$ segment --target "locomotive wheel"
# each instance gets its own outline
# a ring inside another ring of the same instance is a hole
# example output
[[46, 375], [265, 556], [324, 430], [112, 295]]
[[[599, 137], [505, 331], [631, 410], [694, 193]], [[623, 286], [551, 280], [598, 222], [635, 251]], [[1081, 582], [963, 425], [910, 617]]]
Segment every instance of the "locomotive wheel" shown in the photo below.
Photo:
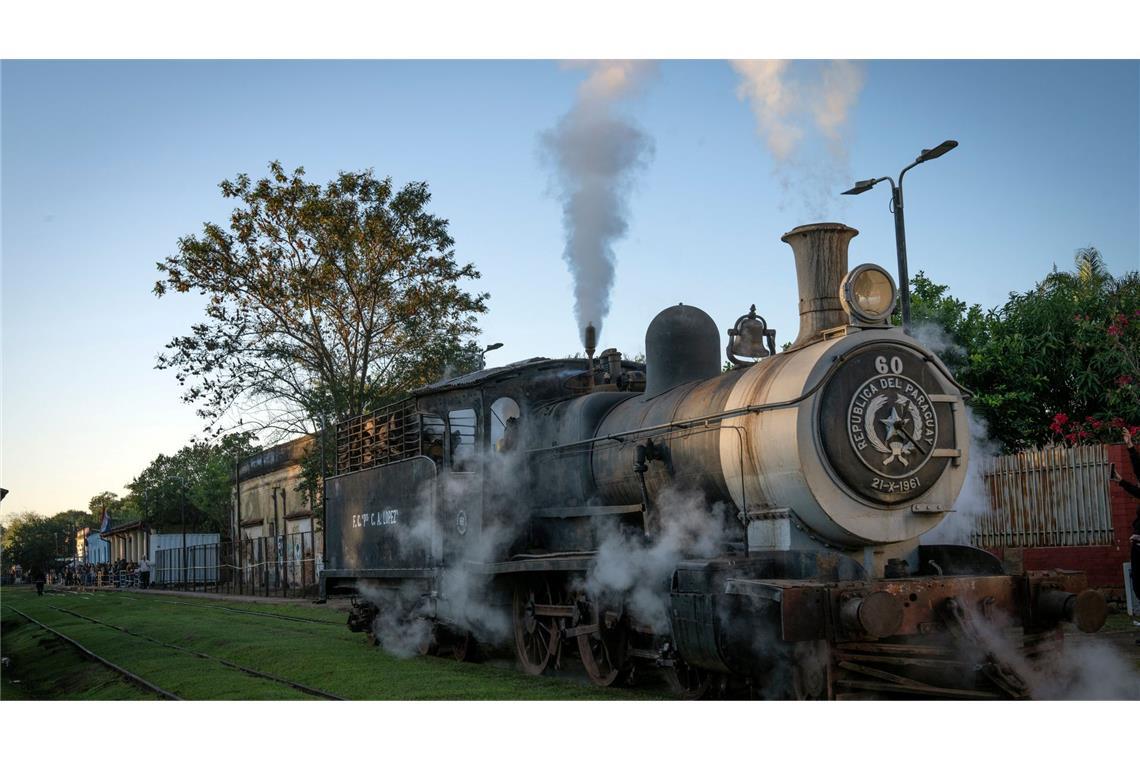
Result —
[[715, 698], [723, 689], [725, 678], [722, 674], [691, 666], [677, 659], [673, 667], [664, 669], [664, 676], [674, 693], [686, 700], [697, 700], [709, 697]]
[[557, 655], [561, 637], [555, 619], [535, 616], [534, 609], [536, 604], [555, 604], [548, 580], [539, 580], [532, 585], [516, 587], [513, 602], [516, 655], [520, 665], [525, 672], [532, 675], [541, 675]]
[[470, 632], [457, 632], [453, 638], [452, 657], [459, 662], [473, 662], [477, 661], [478, 655], [478, 646], [475, 638]]
[[628, 630], [623, 619], [616, 619], [600, 610], [597, 604], [588, 601], [583, 604], [583, 614], [577, 624], [580, 627], [597, 625], [597, 631], [577, 635], [580, 657], [590, 679], [594, 683], [601, 686], [609, 686], [615, 684], [626, 671], [627, 658]]
[[439, 628], [432, 624], [429, 635], [426, 636], [419, 642], [418, 651], [421, 656], [434, 656], [438, 654], [439, 650]]
[[792, 671], [790, 698], [796, 700], [814, 700], [827, 698], [829, 677], [828, 672], [828, 663], [829, 653], [825, 642], [797, 642], [793, 651], [795, 659]]

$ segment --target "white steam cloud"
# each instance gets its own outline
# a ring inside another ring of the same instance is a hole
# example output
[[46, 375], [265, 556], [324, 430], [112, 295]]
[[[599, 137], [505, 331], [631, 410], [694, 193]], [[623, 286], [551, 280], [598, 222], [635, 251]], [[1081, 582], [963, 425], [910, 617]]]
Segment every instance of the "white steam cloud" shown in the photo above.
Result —
[[605, 61], [587, 64], [591, 74], [580, 87], [574, 105], [553, 129], [541, 135], [543, 148], [553, 164], [563, 208], [563, 223], [566, 240], [563, 256], [574, 279], [575, 313], [580, 333], [584, 336], [587, 324], [593, 322], [600, 338], [603, 322], [609, 311], [615, 264], [614, 243], [625, 235], [628, 229], [627, 204], [631, 184], [638, 170], [645, 166], [652, 153], [652, 141], [628, 119], [617, 112], [616, 107], [622, 100], [636, 93], [655, 68], [655, 63], [642, 61]]
[[[986, 421], [967, 406], [967, 413], [971, 443], [965, 481], [951, 512], [931, 531], [923, 535], [921, 541], [925, 544], [968, 544], [980, 518], [991, 510], [992, 502], [984, 475], [992, 469], [994, 459], [1001, 453], [1001, 444], [990, 438]], [[911, 336], [945, 361], [954, 362], [965, 358], [966, 352], [939, 324], [931, 322], [915, 322], [908, 328]]]
[[849, 118], [864, 84], [864, 70], [860, 64], [848, 61], [812, 62], [793, 63], [781, 60], [739, 60], [731, 63], [740, 78], [736, 95], [749, 103], [756, 119], [758, 133], [765, 143], [774, 161], [774, 173], [782, 187], [785, 204], [793, 198], [803, 205], [804, 211], [814, 217], [826, 217], [835, 195], [850, 178], [848, 163]]
[[[1032, 699], [1067, 700], [1140, 699], [1140, 681], [1132, 664], [1108, 643], [1082, 634], [1068, 634], [1060, 650], [1031, 662], [1006, 635], [1008, 621], [988, 621], [968, 612], [969, 623], [982, 646], [1024, 683]], [[1001, 445], [989, 437], [986, 421], [967, 407], [971, 437], [971, 447], [965, 482], [951, 512], [940, 524], [920, 539], [927, 544], [968, 544], [981, 516], [991, 512], [992, 500], [984, 475], [992, 469], [993, 461], [1001, 452]], [[966, 353], [941, 326], [933, 323], [915, 323], [910, 330], [913, 337], [944, 359], [963, 359]]]
[[975, 641], [962, 641], [961, 646], [964, 655], [972, 655], [992, 666], [998, 664], [1012, 673], [1017, 681], [1024, 685], [1029, 698], [1036, 700], [1140, 700], [1140, 679], [1133, 664], [1123, 654], [1106, 641], [1068, 630], [1060, 647], [1053, 648], [1032, 659], [1021, 650], [1016, 637], [1021, 629], [1009, 627], [1009, 621], [1000, 619], [986, 620], [972, 610], [965, 610], [966, 624]]
[[723, 553], [726, 531], [725, 506], [717, 503], [710, 509], [702, 494], [668, 490], [660, 495], [654, 505], [657, 527], [651, 540], [640, 533], [623, 533], [615, 530], [607, 534], [600, 545], [586, 578], [585, 589], [591, 598], [620, 600], [635, 619], [660, 634], [669, 633], [669, 580], [678, 562], [684, 558], [708, 558]]
[[[397, 657], [411, 657], [423, 651], [431, 642], [434, 627], [427, 619], [437, 612], [453, 628], [470, 633], [481, 643], [497, 646], [507, 642], [513, 630], [509, 611], [488, 602], [492, 575], [472, 571], [472, 566], [496, 560], [527, 526], [525, 508], [517, 499], [503, 498], [517, 485], [523, 466], [521, 452], [490, 452], [468, 458], [466, 467], [485, 473], [487, 479], [486, 504], [481, 514], [473, 514], [463, 541], [457, 541], [447, 567], [440, 577], [436, 598], [425, 597], [422, 587], [414, 583], [405, 583], [397, 588], [365, 585], [361, 589], [362, 596], [379, 610], [371, 628], [379, 645]], [[426, 484], [419, 494], [415, 522], [394, 525], [392, 538], [401, 556], [429, 555], [439, 546], [445, 531], [455, 532], [454, 520], [430, 508], [433, 484]], [[445, 481], [446, 491], [441, 502], [449, 504], [478, 503], [479, 497], [470, 491], [479, 482], [474, 479], [450, 478]]]
[[980, 518], [991, 511], [992, 502], [985, 476], [992, 468], [994, 459], [1001, 453], [1001, 445], [989, 437], [987, 423], [967, 405], [971, 442], [965, 481], [951, 512], [933, 529], [922, 537], [922, 542], [928, 544], [968, 544]]

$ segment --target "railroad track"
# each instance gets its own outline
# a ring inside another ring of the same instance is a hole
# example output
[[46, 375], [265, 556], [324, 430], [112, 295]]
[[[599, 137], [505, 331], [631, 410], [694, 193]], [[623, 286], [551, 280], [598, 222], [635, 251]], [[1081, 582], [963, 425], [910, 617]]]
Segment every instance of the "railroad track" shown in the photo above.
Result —
[[[337, 701], [346, 701], [344, 697], [245, 666], [219, 657], [160, 640], [128, 629], [87, 616], [69, 609], [48, 605], [52, 609], [98, 625], [103, 626], [157, 645], [183, 652], [204, 659], [213, 661], [251, 676], [271, 681], [310, 695]], [[189, 605], [193, 606], [213, 606], [211, 605]]]
[[120, 674], [132, 682], [166, 699], [182, 702], [183, 698], [154, 684], [138, 675], [96, 654], [76, 641], [16, 608], [9, 607], [14, 612], [40, 628], [46, 631], [75, 648], [84, 656], [97, 662]]

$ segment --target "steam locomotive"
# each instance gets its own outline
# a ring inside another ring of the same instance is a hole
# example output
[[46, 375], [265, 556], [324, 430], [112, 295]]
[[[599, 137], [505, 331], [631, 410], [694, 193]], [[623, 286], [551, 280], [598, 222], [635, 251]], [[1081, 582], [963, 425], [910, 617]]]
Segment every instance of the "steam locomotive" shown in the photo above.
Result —
[[1062, 621], [1092, 632], [1104, 624], [1106, 601], [1073, 572], [1007, 574], [994, 556], [970, 546], [919, 543], [949, 515], [965, 480], [970, 443], [964, 390], [937, 357], [889, 320], [898, 296], [891, 275], [872, 263], [847, 270], [848, 245], [858, 230], [830, 222], [797, 227], [782, 237], [795, 253], [801, 329], [792, 344], [777, 352], [774, 332], [753, 308], [730, 329], [724, 354], [714, 320], [693, 305], [671, 306], [648, 326], [644, 365], [607, 349], [596, 359], [592, 327], [586, 330], [586, 359], [533, 359], [421, 387], [404, 401], [337, 425], [335, 468], [325, 479], [327, 553], [321, 594], [357, 593], [349, 627], [381, 636], [383, 625], [421, 625], [420, 650], [471, 658], [480, 643], [512, 642], [520, 668], [534, 675], [562, 665], [575, 651], [591, 681], [607, 686], [656, 668], [686, 697], [720, 693], [728, 684], [745, 685], [756, 695], [784, 698], [1027, 697], [1025, 675], [1007, 661], [1010, 650], [1030, 660], [1058, 648]]

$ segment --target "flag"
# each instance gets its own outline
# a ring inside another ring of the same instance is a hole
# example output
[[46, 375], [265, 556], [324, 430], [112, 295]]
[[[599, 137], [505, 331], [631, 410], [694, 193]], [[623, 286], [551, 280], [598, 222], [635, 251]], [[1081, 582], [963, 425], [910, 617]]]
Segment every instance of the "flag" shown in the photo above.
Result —
[[100, 529], [100, 533], [104, 533], [109, 529], [110, 525], [110, 518], [107, 507], [104, 507], [102, 514]]

